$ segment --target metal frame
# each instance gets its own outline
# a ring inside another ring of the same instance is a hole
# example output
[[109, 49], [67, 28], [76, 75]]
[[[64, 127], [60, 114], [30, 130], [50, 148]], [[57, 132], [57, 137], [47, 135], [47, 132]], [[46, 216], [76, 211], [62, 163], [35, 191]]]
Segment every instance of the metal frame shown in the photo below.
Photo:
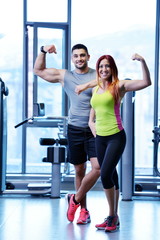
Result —
[[[23, 98], [23, 108], [22, 119], [25, 119], [29, 117], [28, 114], [28, 26], [32, 26], [34, 29], [34, 35], [36, 36], [33, 41], [34, 47], [33, 51], [34, 55], [33, 58], [34, 62], [37, 55], [37, 28], [39, 27], [60, 29], [64, 30], [65, 34], [64, 33], [63, 46], [64, 49], [63, 54], [63, 64], [64, 62], [63, 68], [68, 69], [70, 69], [70, 59], [71, 37], [71, 0], [68, 0], [67, 17], [67, 22], [54, 22], [56, 23], [48, 22], [28, 22], [27, 19], [27, 0], [24, 0], [23, 11], [24, 15], [23, 28], [24, 26], [23, 45]], [[22, 173], [26, 173], [26, 137], [27, 127], [30, 127], [30, 124], [23, 124], [22, 129]], [[62, 97], [62, 115], [67, 116], [68, 114], [68, 110], [69, 104], [67, 95], [66, 95], [63, 90]], [[33, 104], [37, 102], [37, 78], [38, 77], [34, 76], [34, 99]], [[39, 127], [39, 123], [38, 126], [36, 121], [35, 123], [32, 123], [36, 126], [34, 127]], [[48, 121], [46, 121], [46, 128], [48, 124]], [[43, 121], [43, 128], [45, 124]]]
[[[69, 65], [68, 67], [68, 48], [66, 47], [68, 42], [68, 33], [67, 35], [68, 29], [68, 24], [64, 23], [49, 23], [38, 22], [34, 23], [27, 23], [28, 26], [32, 26], [34, 30], [33, 48], [33, 59], [34, 63], [37, 56], [37, 29], [40, 28], [47, 28], [58, 29], [62, 29], [64, 32], [63, 45], [63, 50], [64, 48], [62, 59], [62, 68], [67, 69], [68, 69]], [[34, 79], [33, 96], [33, 106], [36, 102], [37, 104], [37, 77], [38, 76], [34, 75]], [[64, 97], [65, 95], [63, 90], [62, 97], [62, 115], [64, 115], [68, 112], [67, 111], [65, 104], [65, 99]]]
[[5, 84], [0, 77], [0, 194], [6, 187], [6, 171], [7, 153], [7, 109], [6, 111], [7, 105], [7, 100], [6, 96], [8, 96], [8, 89], [5, 85]]
[[153, 144], [154, 142], [153, 160], [153, 175], [156, 176], [160, 176], [160, 172], [157, 165], [158, 163], [158, 149], [159, 145], [157, 141], [157, 130], [156, 132], [158, 125], [158, 101], [159, 97], [160, 97], [158, 93], [159, 87], [159, 44], [160, 38], [159, 40], [160, 28], [160, 1], [158, 0], [157, 0], [156, 11], [156, 29], [155, 46], [155, 71], [154, 94], [154, 129], [153, 131], [154, 135], [154, 139]]
[[159, 137], [159, 131], [160, 125], [158, 128], [158, 98], [160, 97], [158, 93], [159, 87], [159, 45], [160, 37], [159, 39], [160, 29], [160, 1], [158, 0], [156, 2], [156, 18], [155, 39], [155, 68], [154, 73], [155, 71], [154, 80], [154, 108], [153, 131], [154, 135], [153, 144], [153, 175], [151, 176], [135, 176], [135, 185], [137, 185], [138, 190], [135, 189], [134, 193], [132, 194], [135, 196], [146, 196], [159, 197], [160, 195], [160, 173], [158, 167], [158, 157]]

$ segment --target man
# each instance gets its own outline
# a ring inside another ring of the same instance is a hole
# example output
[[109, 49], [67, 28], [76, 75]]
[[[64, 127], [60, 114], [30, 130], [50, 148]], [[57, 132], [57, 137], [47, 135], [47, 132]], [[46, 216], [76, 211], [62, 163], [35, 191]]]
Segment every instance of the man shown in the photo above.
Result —
[[[78, 44], [72, 47], [72, 61], [75, 67], [74, 71], [69, 71], [65, 69], [46, 68], [45, 58], [47, 53], [56, 53], [56, 49], [54, 45], [41, 46], [41, 51], [37, 58], [35, 62], [34, 69], [34, 73], [48, 82], [55, 83], [59, 82], [61, 84], [69, 98], [70, 102], [70, 107], [68, 119], [68, 127], [67, 134], [68, 138], [69, 156], [69, 162], [73, 164], [75, 169], [75, 184], [76, 194], [70, 194], [67, 196], [68, 200], [68, 206], [67, 217], [70, 222], [73, 222], [76, 210], [81, 205], [80, 215], [77, 221], [77, 224], [85, 224], [90, 222], [90, 215], [87, 209], [86, 197], [86, 193], [91, 189], [96, 182], [100, 175], [100, 170], [98, 162], [96, 157], [95, 150], [95, 140], [88, 125], [89, 116], [90, 110], [90, 99], [92, 94], [92, 90], [88, 89], [78, 96], [75, 92], [76, 85], [83, 84], [96, 78], [96, 74], [95, 70], [88, 67], [88, 62], [90, 58], [87, 47], [82, 44]], [[89, 158], [91, 165], [91, 171], [86, 174], [86, 163]]]

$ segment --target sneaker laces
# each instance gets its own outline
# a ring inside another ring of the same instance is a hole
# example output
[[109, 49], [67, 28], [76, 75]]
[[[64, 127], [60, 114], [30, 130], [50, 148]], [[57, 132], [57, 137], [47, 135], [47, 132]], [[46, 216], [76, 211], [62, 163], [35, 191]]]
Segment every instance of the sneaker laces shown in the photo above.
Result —
[[68, 202], [70, 206], [71, 210], [71, 211], [75, 211], [75, 208], [76, 210], [79, 206], [79, 204], [75, 204], [75, 203], [70, 201], [71, 200], [71, 196], [69, 196], [69, 200]]
[[85, 209], [81, 209], [80, 214], [80, 218], [84, 218], [85, 217], [87, 213], [90, 213]]
[[89, 212], [85, 209], [81, 209], [80, 214], [80, 215], [84, 215]]
[[115, 217], [113, 216], [108, 216], [107, 219], [107, 224], [109, 227], [112, 226], [113, 221]]
[[103, 223], [109, 222], [108, 221], [108, 217], [105, 218]]

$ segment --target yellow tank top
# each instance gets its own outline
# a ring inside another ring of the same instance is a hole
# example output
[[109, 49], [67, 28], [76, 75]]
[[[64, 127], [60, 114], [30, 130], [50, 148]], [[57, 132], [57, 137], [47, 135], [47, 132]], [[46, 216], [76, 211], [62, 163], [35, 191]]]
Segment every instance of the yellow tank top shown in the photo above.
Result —
[[101, 94], [98, 94], [97, 91], [99, 87], [100, 86], [97, 86], [94, 91], [91, 100], [91, 105], [94, 110], [95, 110], [96, 116], [96, 131], [97, 135], [102, 136], [107, 136], [112, 135], [117, 133], [123, 129], [122, 122], [120, 114], [120, 102], [117, 104], [115, 104], [114, 99], [112, 95], [108, 90], [105, 92]]

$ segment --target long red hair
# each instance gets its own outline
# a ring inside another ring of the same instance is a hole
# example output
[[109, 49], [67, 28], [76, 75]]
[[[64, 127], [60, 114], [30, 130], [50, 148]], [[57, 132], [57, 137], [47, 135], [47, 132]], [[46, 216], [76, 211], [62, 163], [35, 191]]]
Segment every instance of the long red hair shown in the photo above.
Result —
[[109, 85], [108, 90], [110, 91], [114, 98], [116, 104], [117, 103], [119, 102], [119, 97], [118, 82], [119, 82], [118, 75], [118, 69], [114, 60], [112, 56], [108, 55], [104, 55], [102, 56], [97, 60], [96, 67], [97, 75], [98, 85], [101, 87], [99, 72], [99, 67], [100, 63], [103, 59], [107, 59], [109, 62], [111, 69], [112, 74], [108, 81]]

